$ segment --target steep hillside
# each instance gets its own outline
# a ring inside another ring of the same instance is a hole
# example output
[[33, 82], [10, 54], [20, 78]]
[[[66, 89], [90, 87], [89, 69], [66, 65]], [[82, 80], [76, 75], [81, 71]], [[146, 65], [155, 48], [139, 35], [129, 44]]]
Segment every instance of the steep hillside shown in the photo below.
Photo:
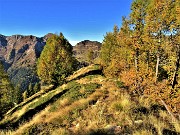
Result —
[[53, 34], [47, 34], [47, 35], [41, 38], [36, 37], [31, 35], [27, 36], [20, 35], [6, 36], [0, 35], [0, 60], [3, 62], [4, 66], [8, 73], [13, 84], [18, 85], [16, 84], [20, 84], [22, 89], [26, 89], [30, 81], [31, 83], [38, 81], [38, 79], [34, 70], [36, 66], [36, 61], [40, 54], [43, 49], [43, 48], [46, 43], [47, 38]]
[[22, 135], [20, 134], [33, 135], [44, 134], [49, 135], [80, 134], [84, 135], [89, 134], [132, 134], [136, 135], [145, 134], [149, 135], [154, 134], [162, 135], [173, 134], [178, 135], [180, 131], [180, 126], [177, 119], [172, 119], [165, 107], [157, 103], [153, 102], [147, 97], [136, 98], [129, 95], [128, 90], [121, 82], [113, 79], [109, 79], [101, 75], [102, 66], [96, 65], [91, 65], [91, 66], [83, 68], [76, 72], [74, 74], [67, 78], [67, 83], [64, 84], [55, 89], [50, 89], [42, 90], [7, 112], [0, 124], [1, 134], [5, 134]]

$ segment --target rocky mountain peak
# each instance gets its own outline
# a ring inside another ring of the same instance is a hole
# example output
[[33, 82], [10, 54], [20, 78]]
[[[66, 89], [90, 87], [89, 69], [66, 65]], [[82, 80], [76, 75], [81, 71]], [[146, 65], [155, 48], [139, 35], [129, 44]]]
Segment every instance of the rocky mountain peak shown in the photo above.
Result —
[[[86, 40], [82, 41], [76, 44], [75, 48], [90, 48], [92, 49], [95, 48], [99, 50], [100, 49], [102, 44], [100, 42], [96, 41], [95, 41]], [[94, 47], [92, 48], [90, 47]]]
[[102, 44], [101, 43], [96, 41], [85, 40], [83, 41], [82, 41], [76, 44], [73, 48], [73, 52], [76, 58], [81, 62], [89, 63], [88, 62], [87, 57], [87, 55], [89, 51], [93, 51], [94, 59], [98, 57], [99, 56], [99, 52], [101, 48]]
[[46, 34], [43, 38], [46, 40], [52, 36], [53, 35], [55, 35], [53, 33], [50, 33]]

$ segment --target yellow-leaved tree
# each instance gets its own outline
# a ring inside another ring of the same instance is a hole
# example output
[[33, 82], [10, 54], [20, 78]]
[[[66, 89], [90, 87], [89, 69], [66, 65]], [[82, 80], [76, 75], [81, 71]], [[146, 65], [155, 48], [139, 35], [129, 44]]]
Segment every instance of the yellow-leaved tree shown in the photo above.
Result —
[[47, 84], [60, 85], [64, 82], [65, 78], [75, 70], [75, 66], [76, 62], [75, 58], [72, 55], [72, 49], [73, 49], [71, 45], [68, 41], [63, 35], [61, 32], [60, 35], [54, 35], [48, 39], [46, 44], [42, 52], [37, 64], [37, 72], [43, 84]]

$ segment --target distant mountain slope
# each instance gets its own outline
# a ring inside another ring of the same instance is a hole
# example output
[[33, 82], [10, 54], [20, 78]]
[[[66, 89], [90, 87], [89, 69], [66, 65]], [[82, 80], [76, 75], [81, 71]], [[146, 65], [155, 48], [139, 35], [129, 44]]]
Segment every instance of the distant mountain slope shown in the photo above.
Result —
[[22, 89], [26, 89], [28, 85], [30, 82], [33, 83], [38, 81], [38, 79], [35, 72], [34, 73], [35, 70], [37, 58], [39, 57], [42, 50], [46, 43], [47, 38], [53, 34], [48, 34], [43, 37], [39, 38], [35, 36], [30, 35], [28, 36], [19, 35], [7, 36], [0, 35], [0, 59], [3, 63], [5, 68], [8, 73], [13, 84], [15, 85], [20, 84]]
[[93, 51], [93, 59], [97, 58], [99, 56], [99, 52], [101, 48], [102, 44], [100, 42], [94, 41], [85, 40], [83, 41], [82, 41], [78, 43], [73, 47], [73, 51], [75, 56], [80, 62], [84, 62], [88, 63], [88, 60], [87, 55], [89, 51]]
[[7, 70], [11, 67], [12, 68], [26, 67], [31, 66], [35, 64], [36, 60], [40, 55], [41, 51], [42, 51], [44, 46], [46, 43], [47, 37], [48, 35], [41, 38], [36, 37], [31, 35], [27, 36], [20, 35], [6, 36], [0, 35], [0, 57], [3, 62], [4, 60], [6, 70]]
[[[52, 34], [50, 33], [41, 38], [31, 35], [27, 36], [19, 35], [8, 36], [0, 35], [0, 60], [2, 61], [5, 68], [9, 75], [12, 82], [15, 86], [19, 84], [22, 90], [26, 90], [29, 84], [30, 83], [34, 83], [33, 84], [39, 81], [39, 80], [36, 74], [36, 63], [45, 45], [47, 40]], [[101, 45], [101, 43], [94, 41], [93, 41], [86, 40], [79, 43], [75, 46], [73, 48], [74, 56], [80, 61], [87, 62], [86, 55], [89, 49], [93, 50], [94, 54], [94, 58], [96, 58], [100, 49]]]

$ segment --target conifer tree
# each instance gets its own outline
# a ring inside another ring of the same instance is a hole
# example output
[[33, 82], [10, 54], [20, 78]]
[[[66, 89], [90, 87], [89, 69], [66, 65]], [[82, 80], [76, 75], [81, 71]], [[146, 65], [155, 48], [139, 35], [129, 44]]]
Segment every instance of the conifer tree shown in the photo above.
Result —
[[14, 99], [13, 88], [12, 84], [11, 84], [7, 74], [5, 73], [4, 68], [1, 62], [0, 63], [0, 117], [9, 109], [12, 107], [13, 107], [13, 106]]
[[130, 15], [130, 19], [132, 31], [132, 36], [131, 34], [134, 51], [135, 61], [135, 67], [137, 73], [139, 70], [139, 56], [142, 54], [140, 54], [144, 44], [143, 38], [144, 30], [145, 21], [146, 9], [148, 4], [147, 0], [134, 0], [132, 4], [131, 9], [132, 11]]
[[94, 53], [92, 49], [89, 49], [87, 53], [87, 59], [90, 64], [94, 63], [93, 62], [94, 57]]
[[75, 68], [75, 60], [72, 55], [72, 47], [70, 43], [68, 41], [63, 35], [61, 32], [60, 35], [54, 35], [48, 39], [46, 44], [44, 48], [38, 61], [37, 67], [37, 71], [38, 75], [43, 83], [48, 84], [52, 84], [57, 85], [62, 84], [65, 79], [68, 75], [72, 73]]
[[26, 89], [22, 94], [23, 100], [24, 102], [27, 98], [27, 94], [28, 96], [27, 91]]
[[27, 90], [27, 97], [29, 97], [33, 95], [34, 93], [33, 85], [34, 84], [30, 83]]
[[153, 55], [156, 55], [155, 74], [155, 82], [159, 81], [158, 80], [158, 77], [160, 73], [159, 74], [160, 67], [160, 63], [162, 63], [163, 56], [165, 45], [165, 30], [167, 25], [167, 21], [164, 19], [167, 17], [166, 14], [165, 5], [164, 7], [165, 1], [159, 0], [151, 0], [147, 8], [147, 12], [148, 14], [146, 16], [146, 29], [148, 29], [147, 31], [149, 34], [148, 40], [152, 42], [151, 45], [152, 45], [151, 50], [154, 50]]
[[22, 93], [20, 87], [20, 85], [17, 85], [14, 89], [15, 100], [15, 104], [17, 104], [23, 101]]
[[104, 38], [101, 50], [100, 59], [101, 57], [101, 63], [104, 67], [104, 73], [108, 76], [114, 77], [116, 70], [115, 72], [116, 67], [115, 66], [113, 70], [112, 68], [113, 66], [111, 65], [115, 65], [115, 57], [116, 53], [115, 53], [118, 46], [117, 37], [119, 30], [117, 26], [114, 26], [114, 28], [113, 32], [106, 33], [106, 36]]
[[40, 83], [37, 82], [34, 86], [33, 90], [34, 92], [34, 94], [38, 92], [40, 89]]

